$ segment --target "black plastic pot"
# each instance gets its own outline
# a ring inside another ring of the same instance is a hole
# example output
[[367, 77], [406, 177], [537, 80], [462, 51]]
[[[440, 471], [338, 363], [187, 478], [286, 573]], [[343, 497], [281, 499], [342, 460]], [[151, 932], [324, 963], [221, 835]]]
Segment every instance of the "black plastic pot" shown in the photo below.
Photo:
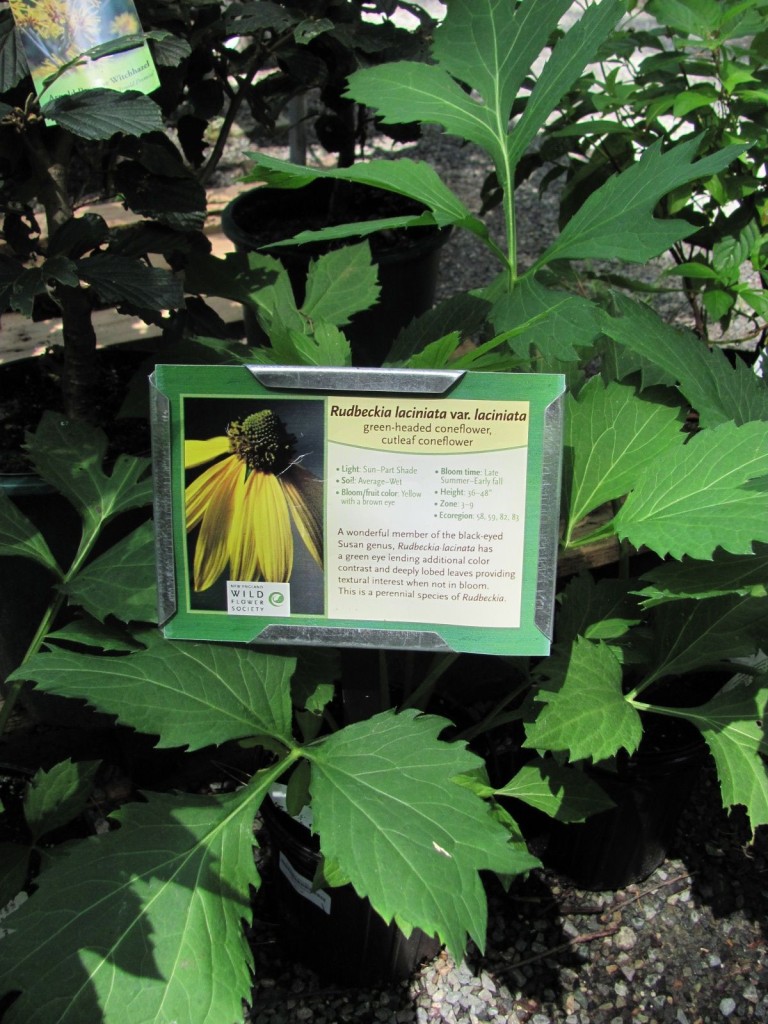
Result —
[[306, 825], [290, 816], [268, 796], [261, 809], [273, 851], [273, 885], [279, 912], [280, 941], [287, 953], [316, 971], [323, 979], [343, 984], [365, 986], [402, 980], [410, 976], [419, 964], [436, 956], [440, 948], [438, 941], [415, 929], [407, 939], [394, 923], [387, 925], [365, 899], [361, 899], [350, 885], [324, 890], [313, 889], [313, 881], [321, 862], [318, 841]]
[[[363, 366], [381, 365], [400, 330], [414, 318], [430, 309], [434, 302], [442, 246], [450, 235], [450, 228], [422, 227], [395, 232], [375, 233], [369, 237], [373, 259], [378, 268], [381, 291], [377, 305], [354, 316], [344, 330], [352, 345], [353, 363]], [[307, 229], [322, 228], [334, 223], [362, 220], [419, 211], [402, 205], [408, 201], [381, 191], [323, 179], [302, 188], [289, 190], [261, 187], [237, 196], [222, 212], [222, 230], [239, 251], [249, 252]], [[281, 260], [290, 277], [298, 303], [303, 301], [307, 270], [310, 260], [327, 251], [331, 245], [313, 245], [275, 247], [267, 252]], [[247, 339], [252, 344], [263, 344], [265, 339], [251, 311], [245, 308], [244, 319]], [[398, 203], [393, 209], [362, 208], [363, 197], [366, 202]]]
[[587, 772], [613, 799], [615, 806], [578, 824], [549, 823], [545, 848], [539, 855], [545, 865], [563, 874], [581, 888], [594, 891], [617, 890], [646, 878], [663, 862], [673, 842], [681, 813], [688, 802], [706, 756], [706, 745], [692, 725], [691, 736], [669, 749], [641, 749], [632, 757], [617, 763], [615, 771], [599, 766], [588, 767]]

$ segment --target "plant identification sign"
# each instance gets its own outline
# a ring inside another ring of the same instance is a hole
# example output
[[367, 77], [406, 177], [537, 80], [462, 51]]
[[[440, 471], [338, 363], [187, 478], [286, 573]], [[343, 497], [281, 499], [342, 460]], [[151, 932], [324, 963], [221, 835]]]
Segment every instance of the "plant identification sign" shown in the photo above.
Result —
[[37, 94], [46, 104], [59, 97], [90, 89], [101, 88], [149, 93], [158, 88], [160, 83], [149, 47], [142, 37], [141, 26], [133, 0], [10, 0], [11, 10]]
[[251, 642], [393, 647], [506, 654], [545, 654], [550, 645], [558, 526], [563, 378], [559, 375], [491, 374], [470, 372], [210, 366], [158, 366], [153, 376], [153, 432], [161, 622], [166, 636]]

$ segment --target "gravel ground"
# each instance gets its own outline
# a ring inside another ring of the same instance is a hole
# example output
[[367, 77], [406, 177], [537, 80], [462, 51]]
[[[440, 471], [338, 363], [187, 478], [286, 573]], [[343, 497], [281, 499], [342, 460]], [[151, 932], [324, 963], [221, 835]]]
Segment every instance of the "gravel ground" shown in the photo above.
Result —
[[378, 988], [347, 988], [323, 982], [311, 969], [286, 958], [279, 944], [277, 925], [279, 917], [269, 873], [256, 902], [256, 976], [250, 1020], [253, 1024], [342, 1024], [468, 1024], [497, 1021], [512, 1024], [718, 1024], [725, 1021], [768, 1021], [768, 960], [765, 945], [768, 916], [768, 834], [761, 828], [753, 845], [741, 815], [725, 815], [719, 807], [717, 785], [707, 763], [680, 824], [675, 844], [666, 861], [645, 880], [615, 892], [580, 891], [552, 872], [539, 869], [504, 893], [494, 878], [487, 880], [490, 910], [487, 947], [483, 955], [473, 948], [459, 965], [443, 952], [405, 981]]
[[[768, 958], [764, 947], [768, 925], [768, 834], [762, 828], [753, 844], [743, 817], [723, 813], [712, 767], [707, 761], [688, 807], [681, 817], [675, 843], [664, 863], [646, 879], [615, 892], [582, 891], [551, 871], [538, 870], [505, 893], [495, 879], [488, 879], [489, 917], [487, 946], [483, 954], [471, 947], [465, 960], [457, 965], [444, 951], [406, 980], [377, 988], [349, 987], [325, 980], [281, 950], [278, 929], [279, 913], [269, 869], [269, 851], [265, 855], [265, 882], [256, 900], [254, 938], [256, 968], [250, 1024], [343, 1024], [469, 1024], [492, 1021], [526, 1024], [718, 1024], [723, 1021], [768, 1021]], [[473, 210], [479, 207], [480, 186], [488, 169], [481, 154], [432, 133], [407, 154], [430, 159]], [[489, 281], [498, 268], [479, 243], [465, 233], [456, 233], [444, 250], [439, 298]], [[540, 197], [534, 182], [519, 189], [517, 199], [522, 266], [529, 264], [552, 234], [557, 202], [551, 194]], [[668, 320], [687, 323], [687, 310], [673, 298], [662, 311]], [[497, 211], [490, 216], [491, 230], [499, 234]], [[234, 168], [240, 157], [234, 146]]]

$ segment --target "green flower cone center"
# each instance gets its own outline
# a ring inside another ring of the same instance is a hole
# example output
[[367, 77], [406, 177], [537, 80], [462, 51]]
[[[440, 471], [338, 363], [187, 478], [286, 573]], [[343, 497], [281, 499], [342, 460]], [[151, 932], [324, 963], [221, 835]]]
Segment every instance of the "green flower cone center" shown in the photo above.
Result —
[[249, 472], [257, 470], [265, 473], [280, 474], [290, 465], [294, 457], [295, 436], [289, 433], [278, 416], [271, 410], [263, 410], [240, 420], [232, 421], [227, 428], [227, 435], [229, 439], [230, 451], [245, 463]]

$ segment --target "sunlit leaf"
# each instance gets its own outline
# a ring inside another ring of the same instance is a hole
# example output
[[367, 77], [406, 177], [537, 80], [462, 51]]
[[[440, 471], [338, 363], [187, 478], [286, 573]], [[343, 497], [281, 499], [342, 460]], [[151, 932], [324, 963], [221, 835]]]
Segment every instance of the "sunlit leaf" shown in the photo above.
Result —
[[260, 733], [290, 745], [290, 678], [295, 664], [294, 659], [233, 646], [165, 640], [156, 629], [136, 634], [147, 648], [131, 654], [97, 656], [61, 649], [48, 650], [29, 659], [11, 678], [31, 679], [45, 692], [83, 699], [99, 710], [117, 716], [119, 721], [148, 734], [158, 734], [161, 747], [187, 746], [192, 750]]
[[494, 791], [495, 795], [516, 798], [561, 822], [582, 822], [591, 815], [612, 808], [614, 804], [601, 787], [582, 771], [571, 766], [557, 764], [554, 760], [539, 758], [521, 768], [505, 786]]
[[526, 724], [525, 747], [566, 753], [571, 761], [589, 758], [598, 761], [616, 755], [622, 748], [633, 754], [642, 736], [642, 725], [639, 714], [627, 701], [622, 692], [622, 672], [620, 664], [608, 646], [579, 638], [572, 647], [570, 658], [556, 676], [546, 681], [536, 695], [536, 702], [542, 705], [534, 721]]
[[118, 812], [120, 830], [61, 848], [39, 879], [36, 893], [6, 920], [0, 988], [22, 992], [4, 1016], [8, 1024], [51, 1024], [52, 1020], [95, 1021], [112, 1024], [210, 1020], [235, 1022], [242, 1019], [242, 1002], [250, 995], [252, 958], [243, 928], [251, 916], [250, 889], [259, 883], [252, 852], [252, 822], [268, 784], [267, 780], [224, 798], [152, 794], [147, 803], [130, 805]]
[[537, 863], [534, 858], [509, 844], [506, 830], [494, 820], [485, 802], [453, 781], [460, 774], [470, 772], [479, 761], [460, 744], [440, 741], [437, 736], [447, 723], [442, 719], [407, 711], [400, 714], [383, 713], [334, 733], [311, 753], [313, 811], [323, 853], [349, 878], [360, 896], [366, 896], [384, 920], [395, 919], [407, 933], [413, 926], [440, 937], [457, 956], [465, 948], [467, 931], [481, 948], [484, 944], [487, 909], [479, 872], [482, 867], [511, 875], [528, 870]]
[[663, 458], [638, 469], [634, 487], [614, 519], [615, 532], [638, 548], [644, 545], [661, 555], [710, 559], [718, 546], [734, 554], [751, 553], [753, 541], [768, 542], [768, 422], [752, 422], [739, 427], [730, 422], [694, 435], [687, 444], [666, 452]]
[[680, 410], [637, 394], [633, 388], [616, 383], [605, 385], [599, 377], [593, 377], [582, 389], [577, 399], [567, 398], [565, 439], [566, 457], [566, 497], [567, 520], [565, 543], [569, 543], [575, 525], [589, 513], [608, 501], [624, 496], [636, 485], [643, 469], [654, 470], [666, 460], [667, 454], [683, 448]]
[[370, 246], [366, 241], [355, 245], [348, 245], [323, 255], [311, 263], [307, 277], [306, 294], [301, 313], [313, 320], [321, 320], [340, 327], [347, 324], [352, 315], [368, 308], [378, 299], [380, 288], [377, 282], [377, 268], [372, 264]]
[[696, 229], [686, 221], [678, 219], [665, 220], [654, 218], [653, 213], [659, 199], [679, 186], [696, 179], [705, 178], [728, 166], [744, 150], [736, 145], [692, 162], [701, 139], [693, 138], [662, 153], [660, 143], [649, 146], [637, 162], [621, 173], [610, 177], [605, 184], [591, 194], [564, 227], [557, 238], [540, 258], [537, 264], [542, 265], [559, 259], [618, 258], [630, 262], [641, 263], [665, 251], [675, 242], [693, 233]]

